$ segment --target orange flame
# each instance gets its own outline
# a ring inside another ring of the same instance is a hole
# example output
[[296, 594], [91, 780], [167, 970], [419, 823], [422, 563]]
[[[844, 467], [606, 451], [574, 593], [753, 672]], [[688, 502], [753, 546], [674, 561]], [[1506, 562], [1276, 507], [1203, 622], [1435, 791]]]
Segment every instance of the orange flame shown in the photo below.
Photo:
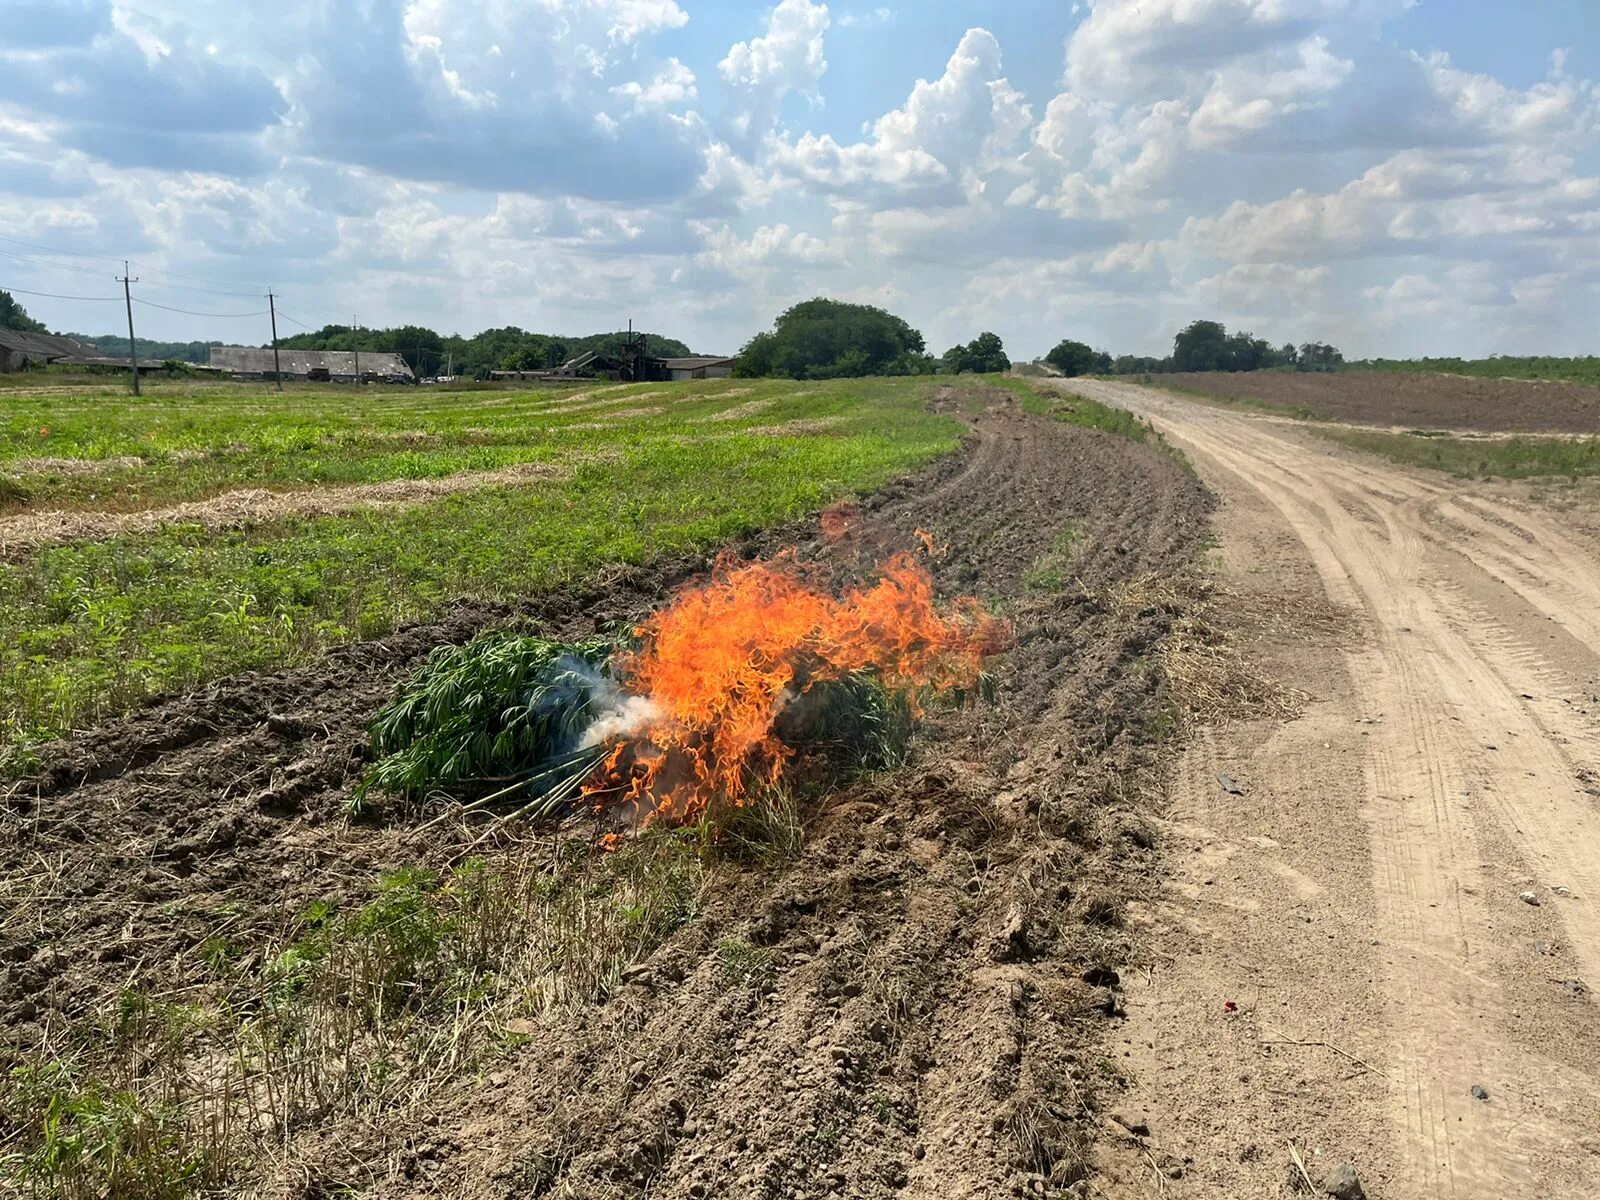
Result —
[[774, 731], [785, 708], [818, 684], [869, 671], [891, 689], [944, 691], [974, 686], [986, 659], [1009, 644], [1011, 630], [973, 598], [958, 600], [946, 616], [935, 608], [931, 576], [908, 554], [897, 554], [881, 567], [878, 582], [834, 596], [826, 587], [826, 573], [787, 554], [772, 562], [741, 565], [724, 559], [707, 583], [687, 590], [638, 630], [642, 646], [617, 661], [618, 675], [627, 691], [650, 700], [650, 718], [616, 745], [585, 791], [603, 807], [607, 796], [631, 804], [645, 819], [691, 820], [719, 801], [742, 807], [753, 787], [777, 782], [793, 752]]

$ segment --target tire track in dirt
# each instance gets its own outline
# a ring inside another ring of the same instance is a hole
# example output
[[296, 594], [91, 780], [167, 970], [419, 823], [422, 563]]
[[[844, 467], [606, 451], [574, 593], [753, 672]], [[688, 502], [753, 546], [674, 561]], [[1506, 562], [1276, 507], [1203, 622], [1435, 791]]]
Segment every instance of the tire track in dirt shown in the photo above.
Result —
[[[1367, 637], [1339, 652], [1345, 680], [1329, 680], [1316, 719], [1330, 734], [1365, 720], [1358, 749], [1339, 760], [1359, 769], [1360, 786], [1300, 800], [1309, 814], [1365, 833], [1371, 933], [1309, 967], [1321, 987], [1336, 987], [1341, 969], [1376, 981], [1375, 1012], [1325, 996], [1305, 1008], [1322, 1023], [1351, 1031], [1381, 1016], [1377, 1039], [1355, 1034], [1338, 1044], [1389, 1075], [1389, 1103], [1374, 1113], [1378, 1129], [1363, 1137], [1300, 1105], [1281, 1126], [1289, 1136], [1310, 1127], [1345, 1155], [1364, 1156], [1363, 1172], [1405, 1197], [1576, 1197], [1600, 1194], [1600, 1159], [1586, 1102], [1600, 1080], [1596, 1008], [1564, 978], [1600, 979], [1600, 815], [1579, 784], [1597, 733], [1584, 701], [1600, 668], [1591, 645], [1600, 598], [1600, 565], [1545, 512], [1505, 506], [1487, 488], [1429, 478], [1329, 450], [1279, 421], [1269, 424], [1127, 385], [1074, 381], [1070, 388], [1145, 415], [1196, 456], [1204, 473], [1236, 504], [1252, 496], [1293, 533], [1316, 569], [1321, 592], [1360, 615]], [[1286, 931], [1253, 947], [1263, 975], [1296, 969]], [[1252, 757], [1273, 793], [1297, 788], [1293, 773]], [[1327, 1100], [1357, 1114], [1372, 1106], [1355, 1089], [1329, 1086]], [[1312, 874], [1339, 875], [1340, 865], [1311, 858]], [[1260, 1177], [1235, 1194], [1271, 1194]], [[1246, 806], [1238, 822], [1271, 820]]]

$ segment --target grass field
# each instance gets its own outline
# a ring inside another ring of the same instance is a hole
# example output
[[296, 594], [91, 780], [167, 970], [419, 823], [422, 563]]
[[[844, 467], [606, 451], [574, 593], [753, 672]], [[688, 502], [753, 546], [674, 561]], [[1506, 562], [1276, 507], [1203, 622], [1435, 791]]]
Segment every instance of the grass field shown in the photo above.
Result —
[[1454, 437], [1441, 432], [1424, 431], [1393, 433], [1320, 427], [1318, 433], [1343, 444], [1407, 464], [1445, 471], [1462, 478], [1508, 478], [1566, 477], [1572, 479], [1600, 474], [1600, 438], [1572, 439], [1521, 437], [1487, 439]]
[[938, 380], [846, 381], [808, 385], [736, 382], [511, 392], [244, 388], [156, 382], [138, 399], [112, 385], [8, 390], [0, 433], [0, 524], [22, 524], [44, 509], [104, 514], [149, 512], [175, 502], [221, 502], [241, 489], [304, 491], [351, 484], [435, 480], [510, 467], [545, 467], [531, 482], [476, 487], [450, 495], [317, 517], [280, 516], [222, 526], [190, 511], [156, 529], [14, 549], [0, 565], [0, 748], [24, 746], [127, 709], [146, 698], [245, 668], [303, 660], [330, 644], [373, 635], [434, 613], [456, 598], [509, 600], [558, 585], [603, 564], [639, 562], [798, 517], [841, 495], [870, 490], [956, 447], [960, 425], [927, 409]]
[[1426, 372], [1494, 379], [1555, 380], [1600, 386], [1600, 357], [1501, 356], [1486, 359], [1428, 358], [1413, 360], [1374, 359], [1350, 364], [1347, 369], [1399, 373]]

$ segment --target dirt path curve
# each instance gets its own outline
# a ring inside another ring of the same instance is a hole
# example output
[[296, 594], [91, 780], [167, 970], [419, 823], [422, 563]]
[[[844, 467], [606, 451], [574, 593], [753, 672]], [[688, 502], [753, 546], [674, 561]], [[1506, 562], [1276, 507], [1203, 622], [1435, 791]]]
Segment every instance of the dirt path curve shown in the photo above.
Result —
[[[1168, 1112], [1172, 1125], [1153, 1131], [1190, 1151], [1203, 1194], [1281, 1195], [1291, 1138], [1308, 1151], [1312, 1173], [1354, 1158], [1374, 1197], [1549, 1197], [1600, 1196], [1600, 1139], [1592, 1102], [1600, 1082], [1600, 1021], [1584, 981], [1600, 985], [1600, 704], [1600, 556], [1553, 513], [1494, 488], [1428, 476], [1334, 449], [1302, 431], [1130, 385], [1074, 381], [1070, 389], [1143, 415], [1186, 451], [1224, 501], [1221, 560], [1230, 585], [1259, 601], [1263, 652], [1312, 697], [1301, 720], [1195, 737], [1175, 783], [1173, 822], [1182, 861], [1172, 896], [1156, 906], [1157, 940], [1171, 943], [1175, 959], [1134, 1019], [1135, 1097]], [[1344, 637], [1293, 630], [1297, 617], [1327, 614], [1330, 602], [1348, 618]], [[1242, 797], [1218, 787], [1219, 770], [1244, 783]]]

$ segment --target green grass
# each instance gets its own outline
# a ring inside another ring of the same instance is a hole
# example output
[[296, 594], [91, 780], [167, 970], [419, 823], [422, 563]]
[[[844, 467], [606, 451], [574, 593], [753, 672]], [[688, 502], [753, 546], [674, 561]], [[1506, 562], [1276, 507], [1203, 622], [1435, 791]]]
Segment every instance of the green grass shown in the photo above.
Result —
[[1439, 470], [1464, 478], [1506, 478], [1566, 477], [1572, 479], [1600, 474], [1600, 438], [1567, 439], [1530, 437], [1485, 438], [1464, 438], [1434, 431], [1416, 431], [1396, 434], [1372, 431], [1321, 429], [1317, 432], [1337, 442], [1409, 465]]
[[1394, 360], [1378, 359], [1348, 364], [1346, 370], [1364, 370], [1397, 373], [1440, 373], [1480, 377], [1534, 380], [1555, 380], [1600, 386], [1600, 357], [1503, 356], [1474, 360], [1455, 358], [1425, 358], [1418, 360]]
[[[493, 429], [500, 451], [571, 468], [564, 477], [527, 486], [502, 486], [453, 495], [408, 508], [271, 522], [218, 533], [191, 524], [105, 541], [62, 544], [0, 566], [0, 754], [126, 710], [149, 698], [242, 669], [304, 661], [331, 644], [381, 634], [402, 622], [430, 617], [454, 599], [513, 600], [561, 585], [607, 564], [642, 562], [804, 516], [843, 495], [868, 492], [958, 446], [959, 424], [927, 411], [932, 392], [950, 381], [908, 379], [637, 386], [590, 396], [618, 410], [663, 406], [667, 411], [588, 428], [605, 410], [552, 411], [571, 395], [553, 393], [299, 390], [281, 400], [270, 389], [153, 388], [144, 400], [70, 390], [9, 403], [0, 435], [0, 457], [117, 457], [148, 441], [156, 478], [185, 476], [196, 463], [226, 463], [232, 485], [282, 479], [289, 466], [327, 482], [366, 472], [448, 473], [467, 462], [460, 440]], [[415, 459], [367, 453], [375, 433], [416, 430], [452, 444], [409, 452]], [[830, 423], [799, 433], [771, 428], [800, 418]], [[180, 449], [203, 457], [174, 463]], [[154, 482], [146, 496], [178, 485]]]

